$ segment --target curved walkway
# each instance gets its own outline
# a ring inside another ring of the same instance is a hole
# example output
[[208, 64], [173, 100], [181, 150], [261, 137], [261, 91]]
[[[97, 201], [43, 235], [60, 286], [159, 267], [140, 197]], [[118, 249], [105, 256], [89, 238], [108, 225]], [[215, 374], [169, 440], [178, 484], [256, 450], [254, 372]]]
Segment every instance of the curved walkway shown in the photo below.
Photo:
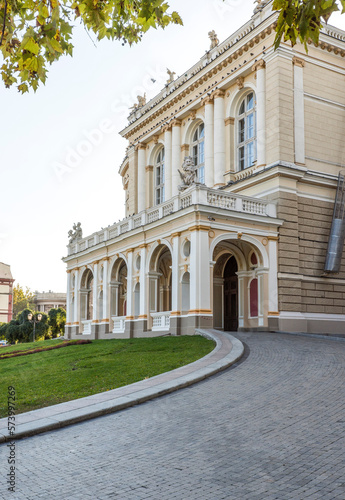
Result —
[[[259, 333], [235, 334], [246, 345], [245, 356], [235, 366], [197, 384], [138, 406], [62, 429], [17, 441], [16, 500], [56, 499], [73, 500], [83, 499], [212, 500], [345, 500], [344, 460], [345, 440], [345, 342], [279, 334]], [[5, 443], [0, 448], [3, 473], [0, 480], [0, 498], [9, 499], [4, 483], [7, 464], [4, 460], [8, 453]]]
[[172, 392], [200, 381], [234, 364], [243, 354], [243, 346], [241, 342], [233, 337], [214, 330], [197, 330], [200, 334], [215, 341], [217, 346], [211, 353], [192, 363], [145, 380], [112, 390], [21, 414], [16, 417], [15, 424], [15, 435], [9, 435], [7, 418], [0, 419], [0, 443], [29, 436], [56, 429], [72, 424], [118, 411]]

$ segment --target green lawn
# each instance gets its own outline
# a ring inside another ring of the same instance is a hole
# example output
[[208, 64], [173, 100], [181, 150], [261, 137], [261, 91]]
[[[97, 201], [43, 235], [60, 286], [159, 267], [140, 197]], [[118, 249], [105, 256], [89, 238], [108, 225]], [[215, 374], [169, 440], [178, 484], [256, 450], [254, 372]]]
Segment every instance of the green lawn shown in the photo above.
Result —
[[[112, 340], [95, 340], [91, 344], [79, 345], [12, 358], [0, 360], [1, 385], [0, 396], [0, 418], [7, 417], [7, 388], [12, 385], [16, 391], [16, 414], [109, 390], [151, 377], [190, 363], [208, 354], [215, 346], [214, 342], [199, 336], [168, 336], [163, 337], [144, 339]], [[56, 339], [1, 348], [0, 353], [29, 349], [54, 345], [63, 341]]]

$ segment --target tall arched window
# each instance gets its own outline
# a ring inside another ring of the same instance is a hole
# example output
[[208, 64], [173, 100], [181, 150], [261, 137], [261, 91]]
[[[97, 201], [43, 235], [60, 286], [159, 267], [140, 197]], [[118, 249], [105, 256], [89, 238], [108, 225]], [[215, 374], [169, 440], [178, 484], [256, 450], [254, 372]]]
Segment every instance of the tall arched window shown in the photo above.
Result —
[[256, 128], [255, 105], [255, 96], [253, 91], [245, 96], [241, 102], [237, 119], [238, 129], [238, 139], [237, 143], [238, 153], [238, 166], [239, 170], [243, 170], [252, 166], [254, 163], [256, 156]]
[[165, 171], [164, 160], [165, 152], [164, 154], [164, 148], [160, 150], [160, 151], [157, 157], [155, 168], [155, 202], [157, 206], [165, 201]]
[[205, 161], [204, 146], [204, 125], [205, 124], [201, 123], [194, 132], [191, 145], [192, 151], [192, 157], [194, 161], [194, 164], [197, 168], [197, 182], [204, 184], [205, 182], [205, 176], [204, 165]]

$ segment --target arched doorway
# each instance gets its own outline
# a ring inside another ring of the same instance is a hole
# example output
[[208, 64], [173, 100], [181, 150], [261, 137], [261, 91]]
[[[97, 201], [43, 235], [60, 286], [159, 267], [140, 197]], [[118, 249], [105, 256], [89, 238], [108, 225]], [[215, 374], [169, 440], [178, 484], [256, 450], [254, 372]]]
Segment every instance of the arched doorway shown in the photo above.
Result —
[[224, 269], [224, 331], [237, 331], [238, 327], [238, 279], [237, 274], [238, 268], [236, 260], [233, 255], [227, 262]]

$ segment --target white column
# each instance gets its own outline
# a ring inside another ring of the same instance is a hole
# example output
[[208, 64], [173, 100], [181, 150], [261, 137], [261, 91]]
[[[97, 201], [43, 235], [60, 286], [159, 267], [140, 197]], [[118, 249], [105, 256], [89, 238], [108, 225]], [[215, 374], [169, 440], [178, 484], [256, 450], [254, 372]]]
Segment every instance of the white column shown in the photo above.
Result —
[[213, 94], [214, 98], [214, 186], [220, 186], [224, 185], [224, 176], [226, 168], [225, 157], [226, 159], [225, 149], [226, 147], [225, 142], [225, 121], [224, 98], [224, 91], [218, 90]]
[[71, 318], [72, 314], [71, 307], [71, 272], [69, 269], [67, 272], [67, 299], [66, 304], [67, 308], [66, 315], [66, 323], [71, 323]]
[[133, 318], [134, 316], [133, 292], [133, 249], [129, 249], [131, 250], [128, 250], [128, 258], [127, 279], [127, 317]]
[[194, 311], [198, 314], [206, 314], [211, 312], [211, 292], [210, 273], [209, 250], [209, 243], [208, 230], [202, 230], [196, 229], [191, 232], [191, 247], [190, 270], [190, 310]]
[[146, 258], [147, 248], [146, 244], [141, 246], [140, 261], [140, 310], [139, 315], [142, 317], [148, 317], [147, 306], [147, 292], [146, 267]]
[[93, 271], [93, 316], [92, 320], [94, 321], [98, 321], [98, 270], [98, 262], [97, 260], [94, 264]]
[[78, 323], [80, 320], [80, 312], [79, 299], [80, 301], [79, 292], [79, 269], [76, 269], [74, 275], [75, 279], [74, 292], [74, 310], [73, 319], [74, 323]]
[[172, 197], [178, 195], [178, 186], [180, 183], [180, 178], [178, 170], [181, 168], [181, 122], [175, 119], [172, 123], [172, 178], [171, 189], [172, 189], [171, 193]]
[[113, 282], [112, 284], [111, 282], [109, 286], [110, 290], [110, 299], [111, 303], [110, 312], [110, 316], [117, 316], [119, 315], [118, 306], [118, 295], [120, 283], [118, 282]]
[[138, 153], [138, 213], [142, 211], [146, 208], [145, 205], [146, 194], [145, 181], [146, 154], [146, 145], [141, 143], [137, 145]]
[[165, 200], [169, 200], [172, 196], [172, 135], [170, 127], [166, 126], [164, 129], [164, 133], [165, 133], [164, 137], [165, 159]]
[[258, 326], [264, 326], [264, 276], [267, 272], [267, 270], [258, 270], [257, 272], [258, 286]]
[[[251, 273], [248, 273], [248, 271], [239, 271], [236, 273], [238, 277], [238, 325], [239, 329], [244, 327], [245, 305], [245, 301], [248, 300], [246, 296], [245, 295], [246, 290], [245, 281]], [[249, 308], [249, 303], [248, 306]]]
[[268, 312], [278, 312], [278, 280], [277, 276], [278, 272], [278, 237], [269, 237], [268, 249], [269, 255], [269, 262], [268, 285]]
[[174, 233], [172, 236], [172, 245], [173, 249], [172, 254], [172, 291], [171, 289], [172, 297], [172, 311], [176, 315], [180, 314], [179, 286], [179, 253], [180, 237], [180, 233]]
[[304, 118], [304, 94], [303, 73], [304, 61], [296, 57], [293, 58], [294, 70], [294, 129], [295, 151], [295, 162], [305, 164], [305, 141]]
[[205, 99], [205, 159], [205, 185], [212, 188], [214, 184], [214, 109], [212, 96]]
[[107, 320], [108, 323], [110, 319], [110, 307], [109, 294], [108, 273], [108, 260], [105, 260], [103, 264], [103, 320]]
[[266, 78], [265, 63], [262, 59], [253, 66], [253, 70], [256, 71], [257, 83], [256, 103], [257, 123], [257, 165], [266, 165], [266, 123], [265, 125], [266, 117], [266, 84], [265, 82]]

